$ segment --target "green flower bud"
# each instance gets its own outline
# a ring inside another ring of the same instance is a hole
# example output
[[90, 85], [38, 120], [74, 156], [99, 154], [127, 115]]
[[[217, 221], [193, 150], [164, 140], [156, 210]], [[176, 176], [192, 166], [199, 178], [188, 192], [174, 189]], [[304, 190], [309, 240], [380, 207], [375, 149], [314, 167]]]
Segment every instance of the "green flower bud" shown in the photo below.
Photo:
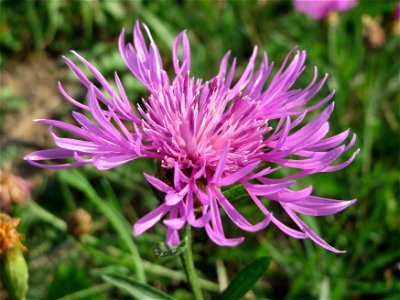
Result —
[[2, 281], [9, 295], [10, 299], [14, 300], [20, 300], [25, 299], [25, 295], [27, 291], [28, 287], [28, 267], [22, 252], [18, 247], [13, 247], [15, 248], [10, 249], [1, 255], [0, 262], [0, 272]]
[[28, 267], [22, 252], [27, 250], [21, 242], [22, 236], [16, 229], [20, 219], [14, 219], [7, 215], [0, 213], [0, 278], [3, 284], [6, 289], [11, 300], [20, 300], [24, 299], [28, 288]]

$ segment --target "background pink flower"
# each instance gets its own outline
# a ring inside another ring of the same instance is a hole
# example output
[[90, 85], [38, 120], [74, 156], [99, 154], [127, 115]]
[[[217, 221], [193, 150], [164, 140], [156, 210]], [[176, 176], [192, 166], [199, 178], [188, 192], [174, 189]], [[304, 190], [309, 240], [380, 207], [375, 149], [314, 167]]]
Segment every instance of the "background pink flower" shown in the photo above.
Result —
[[395, 9], [394, 15], [396, 18], [400, 18], [400, 3], [398, 3]]
[[357, 0], [294, 0], [294, 6], [297, 11], [302, 12], [316, 19], [320, 19], [327, 16], [329, 13], [339, 11], [345, 11], [349, 10], [357, 5]]

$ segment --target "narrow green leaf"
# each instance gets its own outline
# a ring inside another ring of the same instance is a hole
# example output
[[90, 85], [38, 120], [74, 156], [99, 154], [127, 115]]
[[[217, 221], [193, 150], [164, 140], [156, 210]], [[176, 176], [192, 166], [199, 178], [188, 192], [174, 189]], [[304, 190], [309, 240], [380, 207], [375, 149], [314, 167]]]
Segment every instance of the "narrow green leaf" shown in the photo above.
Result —
[[239, 183], [240, 184], [235, 184], [223, 191], [224, 196], [232, 202], [236, 202], [237, 201], [242, 200], [247, 197], [249, 197], [248, 194], [247, 190], [243, 187], [243, 185]]
[[114, 228], [131, 253], [136, 265], [136, 273], [140, 281], [145, 282], [145, 275], [140, 255], [131, 235], [131, 228], [128, 222], [121, 215], [121, 214], [107, 204], [97, 193], [86, 178], [77, 170], [62, 170], [58, 173], [62, 181], [82, 191], [92, 203], [94, 203], [101, 212], [107, 217]]
[[[85, 244], [83, 250], [85, 251], [93, 257], [100, 260], [103, 264], [108, 265], [112, 265], [117, 264], [122, 267], [126, 267], [130, 269], [134, 264], [130, 257], [124, 254], [118, 255], [111, 255], [107, 253], [100, 251], [94, 246]], [[184, 272], [175, 270], [153, 263], [149, 261], [143, 260], [143, 264], [146, 274], [150, 274], [154, 278], [159, 278], [163, 277], [173, 281], [180, 282], [180, 281], [187, 282], [187, 278]], [[207, 280], [203, 278], [199, 278], [199, 283], [202, 288], [206, 290], [210, 291], [214, 293], [219, 293], [220, 290], [218, 284]], [[120, 249], [117, 249], [111, 246], [108, 247], [115, 252], [120, 251]]]
[[64, 220], [61, 219], [57, 217], [47, 210], [42, 207], [32, 200], [27, 202], [26, 206], [29, 210], [29, 214], [51, 224], [56, 228], [64, 232], [67, 230], [67, 225]]
[[91, 299], [102, 300], [107, 299], [106, 296], [102, 295], [102, 293], [109, 291], [112, 287], [113, 286], [109, 283], [103, 283], [105, 284], [94, 285], [88, 288], [83, 289], [64, 296], [59, 299], [62, 300], [84, 300]]
[[224, 300], [241, 299], [254, 285], [259, 279], [266, 271], [270, 263], [270, 257], [262, 257], [257, 259], [242, 269], [236, 276], [232, 281], [228, 287], [222, 293], [219, 298], [220, 300]]
[[120, 290], [124, 291], [136, 299], [160, 299], [171, 300], [175, 298], [173, 298], [163, 292], [148, 285], [135, 280], [129, 277], [121, 275], [113, 274], [109, 274], [102, 276], [105, 281], [110, 283]]

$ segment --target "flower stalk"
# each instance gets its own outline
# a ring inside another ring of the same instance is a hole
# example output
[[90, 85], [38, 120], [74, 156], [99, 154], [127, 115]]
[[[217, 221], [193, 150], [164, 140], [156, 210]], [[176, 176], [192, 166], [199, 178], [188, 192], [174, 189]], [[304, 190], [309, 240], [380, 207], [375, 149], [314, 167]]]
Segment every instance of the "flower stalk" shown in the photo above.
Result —
[[191, 288], [194, 295], [194, 299], [199, 300], [203, 300], [204, 298], [203, 297], [194, 263], [192, 250], [191, 239], [191, 229], [190, 225], [186, 225], [185, 230], [186, 247], [184, 251], [181, 255], [182, 262], [185, 269], [186, 275]]

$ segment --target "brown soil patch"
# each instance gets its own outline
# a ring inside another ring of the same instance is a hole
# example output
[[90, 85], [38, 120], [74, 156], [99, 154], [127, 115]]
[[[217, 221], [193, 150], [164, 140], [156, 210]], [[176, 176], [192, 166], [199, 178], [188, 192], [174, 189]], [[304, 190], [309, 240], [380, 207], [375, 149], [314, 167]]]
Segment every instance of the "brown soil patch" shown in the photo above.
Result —
[[1, 139], [3, 148], [9, 143], [16, 143], [40, 148], [47, 146], [51, 143], [48, 135], [46, 126], [37, 125], [31, 120], [39, 118], [48, 118], [54, 114], [65, 102], [62, 98], [57, 89], [57, 81], [62, 79], [66, 70], [56, 61], [45, 54], [41, 53], [30, 56], [26, 61], [19, 61], [11, 60], [1, 71], [0, 83], [2, 87], [11, 87], [16, 95], [27, 100], [27, 105], [17, 112], [7, 114], [5, 120]]

